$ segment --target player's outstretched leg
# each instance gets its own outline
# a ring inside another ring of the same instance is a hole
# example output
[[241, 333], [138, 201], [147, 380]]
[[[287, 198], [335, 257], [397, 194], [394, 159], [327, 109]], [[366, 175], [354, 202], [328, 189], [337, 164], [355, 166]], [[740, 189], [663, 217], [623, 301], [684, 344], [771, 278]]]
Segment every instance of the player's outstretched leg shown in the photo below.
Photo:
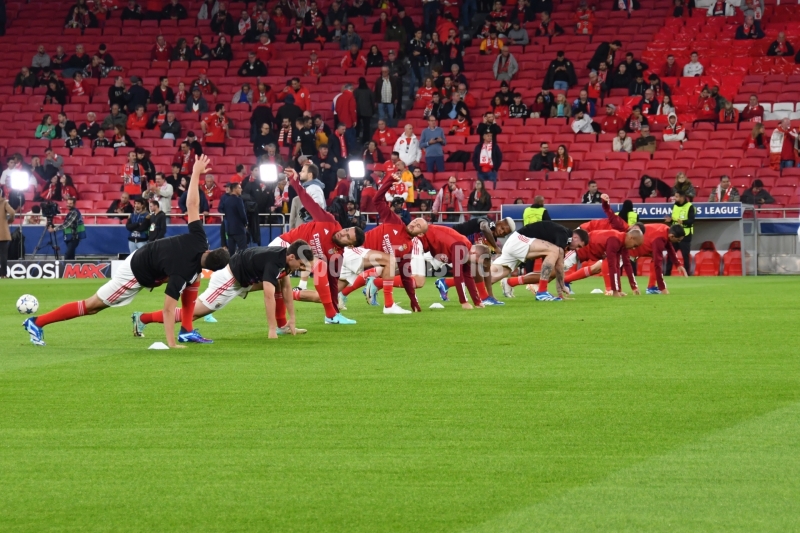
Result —
[[43, 328], [47, 325], [52, 323], [70, 320], [81, 316], [92, 315], [109, 307], [105, 302], [103, 302], [96, 294], [86, 300], [76, 301], [65, 304], [55, 310], [37, 317], [30, 317], [23, 322], [23, 326], [30, 336], [30, 339], [33, 344], [39, 346], [45, 346]]

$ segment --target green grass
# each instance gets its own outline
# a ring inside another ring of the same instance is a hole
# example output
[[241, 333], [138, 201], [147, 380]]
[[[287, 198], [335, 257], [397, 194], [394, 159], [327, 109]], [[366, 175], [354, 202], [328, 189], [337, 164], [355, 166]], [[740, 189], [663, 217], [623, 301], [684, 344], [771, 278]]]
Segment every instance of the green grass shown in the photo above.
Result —
[[309, 329], [307, 336], [266, 341], [263, 307], [259, 293], [216, 314], [219, 324], [197, 324], [216, 344], [166, 352], [144, 349], [164, 335], [158, 326], [148, 326], [146, 340], [130, 336], [130, 312], [159, 308], [162, 292], [142, 293], [131, 306], [46, 328], [47, 348], [31, 346], [13, 304], [26, 291], [38, 296], [43, 311], [95, 291], [98, 281], [0, 282], [0, 531], [504, 532], [509, 531], [800, 531], [800, 315], [797, 304], [800, 277], [672, 279], [672, 295], [631, 297], [619, 300], [588, 294], [601, 280], [580, 281], [576, 301], [540, 304], [521, 288], [505, 307], [466, 312], [451, 303], [438, 312], [426, 308], [437, 299], [431, 283], [422, 292], [422, 315], [385, 317], [354, 293], [346, 315], [360, 322], [352, 327], [323, 326], [321, 307], [301, 303], [298, 324]]

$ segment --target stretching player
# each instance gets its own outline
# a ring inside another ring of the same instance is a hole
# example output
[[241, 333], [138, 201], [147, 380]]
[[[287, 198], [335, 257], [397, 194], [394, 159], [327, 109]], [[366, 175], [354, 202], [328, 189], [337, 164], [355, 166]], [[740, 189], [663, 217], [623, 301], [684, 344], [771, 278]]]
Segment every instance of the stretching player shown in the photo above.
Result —
[[[414, 238], [423, 235], [429, 228], [427, 223], [423, 218], [418, 218], [405, 225], [400, 217], [383, 201], [377, 201], [376, 206], [381, 224], [366, 233], [363, 247], [345, 250], [341, 277], [349, 284], [341, 301], [346, 305], [346, 295], [366, 283], [367, 300], [372, 305], [377, 305], [377, 292], [382, 289], [384, 296], [384, 314], [407, 314], [413, 311], [421, 311], [416, 295], [414, 279], [409, 276], [411, 269], [409, 264]], [[402, 285], [410, 299], [411, 311], [403, 309], [394, 302], [393, 289], [396, 284]], [[383, 198], [388, 190], [401, 179], [387, 176], [376, 194], [376, 198]]]
[[86, 300], [68, 303], [44, 315], [27, 319], [23, 324], [34, 345], [44, 346], [43, 329], [46, 325], [87, 315], [93, 315], [109, 307], [119, 307], [129, 304], [139, 291], [145, 288], [153, 288], [166, 283], [165, 297], [163, 310], [165, 335], [169, 348], [183, 347], [175, 343], [175, 311], [179, 297], [184, 308], [190, 312], [182, 313], [179, 341], [208, 343], [193, 327], [192, 319], [199, 283], [199, 276], [203, 268], [215, 271], [225, 268], [231, 258], [226, 248], [210, 251], [200, 215], [199, 181], [201, 175], [211, 170], [208, 157], [202, 154], [194, 164], [191, 179], [187, 189], [187, 207], [188, 233], [155, 241], [129, 255], [112, 279], [100, 288], [95, 295]]
[[[303, 206], [312, 218], [312, 222], [307, 222], [274, 239], [269, 245], [287, 247], [296, 240], [304, 240], [309, 244], [315, 257], [313, 268], [314, 282], [319, 298], [325, 309], [325, 324], [351, 325], [357, 322], [341, 315], [336, 305], [338, 301], [338, 269], [328, 268], [329, 263], [333, 257], [341, 257], [343, 249], [349, 246], [361, 246], [364, 242], [364, 231], [357, 227], [343, 229], [334, 216], [321, 208], [303, 188], [295, 171], [287, 168], [285, 172], [291, 186], [295, 191]], [[278, 327], [286, 326], [285, 305], [282, 295], [278, 293], [276, 308]], [[315, 179], [319, 172], [318, 168], [311, 164], [304, 164], [301, 170], [304, 179], [310, 174]]]
[[[588, 233], [581, 229], [571, 230], [562, 225], [550, 220], [544, 220], [526, 225], [520, 231], [524, 231], [527, 236], [553, 244], [562, 251], [562, 260], [588, 244], [590, 239]], [[514, 297], [513, 287], [520, 285], [539, 284], [539, 293], [543, 287], [546, 291], [547, 282], [552, 278], [543, 278], [538, 271], [504, 279], [501, 283], [503, 291], [505, 297]], [[556, 275], [553, 270], [551, 276]], [[544, 280], [544, 284], [540, 283]]]
[[676, 253], [673, 245], [681, 242], [685, 236], [684, 226], [677, 224], [670, 227], [660, 223], [646, 224], [646, 231], [642, 245], [630, 250], [630, 257], [653, 257], [646, 294], [668, 294], [663, 274], [663, 252], [666, 251], [669, 259], [673, 264], [678, 266], [678, 272], [684, 276], [688, 275]]
[[[200, 318], [222, 309], [238, 296], [243, 299], [251, 292], [263, 290], [268, 326], [268, 338], [272, 339], [281, 334], [306, 333], [307, 330], [295, 328], [295, 315], [290, 278], [286, 275], [294, 271], [309, 271], [314, 259], [310, 248], [305, 241], [299, 240], [292, 243], [288, 248], [276, 247], [254, 247], [242, 250], [231, 257], [229, 266], [213, 273], [208, 288], [199, 297], [199, 303], [195, 305], [193, 318]], [[144, 326], [152, 322], [163, 322], [163, 311], [149, 313], [133, 312], [133, 324], [134, 336], [144, 337]], [[289, 318], [287, 324], [282, 328], [277, 327], [276, 310], [276, 290], [280, 290], [287, 309]], [[181, 320], [182, 308], [176, 308], [175, 320]]]
[[[612, 295], [613, 291], [607, 263], [604, 259], [604, 255], [597, 256], [592, 254], [591, 250], [587, 248], [565, 256], [565, 269], [569, 271], [579, 260], [583, 263], [591, 263], [574, 272], [568, 272], [565, 277], [567, 287], [574, 281], [602, 273], [606, 288], [606, 295]], [[605, 230], [615, 230], [625, 232], [629, 231], [629, 225], [610, 208], [608, 195], [604, 194], [601, 197], [601, 205], [606, 215], [604, 219], [591, 220], [581, 225], [580, 228], [592, 234], [593, 232]], [[645, 225], [638, 221], [634, 226], [638, 227], [642, 233], [646, 233]], [[634, 293], [638, 294], [638, 288], [634, 282], [632, 286]], [[628, 266], [623, 264], [627, 270]]]
[[[470, 268], [479, 261], [481, 256], [489, 254], [489, 249], [483, 245], [473, 245], [468, 239], [450, 227], [438, 225], [430, 225], [426, 234], [422, 239], [424, 247], [439, 261], [452, 264], [454, 277], [454, 282], [462, 308], [467, 309], [474, 308], [468, 303], [464, 290], [465, 284], [476, 307], [483, 308], [484, 304]], [[437, 282], [437, 287], [439, 286], [440, 278]]]
[[[539, 237], [541, 230], [537, 225], [543, 222], [539, 222], [525, 226], [512, 234], [506, 239], [500, 257], [494, 260], [491, 266], [491, 282], [494, 283], [508, 277], [514, 269], [527, 260], [543, 259], [540, 282], [535, 298], [540, 301], [561, 301], [564, 296], [564, 249]], [[548, 281], [554, 272], [559, 297], [555, 297], [547, 291]]]
[[[597, 261], [603, 259], [602, 266], [608, 270], [608, 278], [611, 295], [617, 297], [626, 296], [621, 292], [620, 279], [620, 261], [625, 271], [634, 294], [640, 294], [630, 261], [629, 250], [641, 245], [644, 239], [644, 235], [638, 225], [634, 225], [626, 232], [614, 230], [598, 230], [590, 233], [590, 245], [584, 250], [579, 251], [577, 259], [586, 260], [592, 259]], [[567, 280], [571, 282], [592, 275], [585, 271], [591, 267], [586, 267], [573, 273]]]
[[[464, 236], [474, 245], [471, 254], [471, 261], [482, 266], [475, 270], [475, 283], [483, 303], [487, 305], [504, 305], [504, 302], [498, 301], [493, 295], [491, 282], [487, 284], [481, 272], [490, 273], [491, 265], [491, 252], [498, 253], [501, 249], [496, 240], [512, 233], [517, 228], [513, 219], [508, 217], [496, 223], [484, 216], [479, 217], [473, 217], [468, 221], [454, 225], [452, 229]], [[441, 299], [448, 302], [447, 289], [455, 284], [454, 278], [439, 278], [436, 282], [436, 286], [440, 293]]]

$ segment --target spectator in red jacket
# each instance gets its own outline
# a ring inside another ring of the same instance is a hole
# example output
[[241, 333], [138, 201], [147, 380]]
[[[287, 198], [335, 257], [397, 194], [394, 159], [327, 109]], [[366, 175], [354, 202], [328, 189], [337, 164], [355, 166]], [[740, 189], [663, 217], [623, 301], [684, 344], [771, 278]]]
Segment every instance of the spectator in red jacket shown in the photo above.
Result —
[[301, 85], [299, 78], [296, 77], [291, 79], [289, 84], [277, 95], [277, 101], [283, 101], [287, 95], [292, 95], [294, 98], [294, 104], [302, 110], [303, 112], [311, 110], [310, 97], [310, 93], [306, 88]]
[[346, 126], [345, 135], [348, 152], [353, 153], [356, 149], [356, 135], [357, 115], [356, 102], [353, 93], [353, 85], [348, 83], [343, 86], [341, 94], [337, 100], [335, 106], [335, 111], [341, 124]]
[[711, 96], [708, 88], [704, 87], [700, 94], [696, 108], [696, 118], [695, 122], [715, 122], [717, 119], [716, 104], [716, 100]]
[[148, 118], [144, 113], [145, 109], [142, 105], [136, 107], [135, 113], [128, 116], [126, 129], [132, 131], [142, 131], [148, 128], [147, 127]]
[[743, 109], [740, 114], [740, 120], [743, 122], [754, 122], [759, 123], [763, 122], [764, 108], [759, 103], [756, 95], [751, 95], [750, 97], [748, 106]]
[[378, 120], [377, 128], [372, 137], [378, 147], [389, 147], [389, 151], [392, 149], [397, 139], [397, 135], [392, 130], [388, 129], [385, 120]]
[[357, 44], [354, 43], [350, 45], [349, 50], [345, 54], [341, 61], [340, 66], [345, 69], [365, 69], [367, 64], [365, 56], [360, 52]]
[[163, 35], [157, 35], [156, 44], [152, 47], [151, 52], [150, 60], [155, 61], [166, 62], [170, 60], [172, 53], [172, 46], [168, 43]]
[[661, 72], [661, 77], [677, 77], [682, 75], [682, 70], [676, 62], [673, 55], [668, 55], [666, 62]]
[[606, 104], [606, 115], [600, 123], [601, 133], [617, 133], [625, 126], [625, 121], [615, 114], [616, 112], [616, 107], [612, 104]]

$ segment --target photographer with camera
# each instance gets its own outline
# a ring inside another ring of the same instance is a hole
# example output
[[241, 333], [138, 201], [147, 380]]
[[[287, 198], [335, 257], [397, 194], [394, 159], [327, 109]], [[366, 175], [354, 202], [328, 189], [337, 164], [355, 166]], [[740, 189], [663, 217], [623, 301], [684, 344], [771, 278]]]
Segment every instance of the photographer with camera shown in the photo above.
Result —
[[[42, 211], [48, 220], [48, 231], [52, 233], [58, 231], [63, 231], [66, 245], [66, 252], [64, 256], [64, 260], [74, 260], [76, 249], [80, 241], [86, 238], [85, 227], [81, 212], [75, 207], [75, 199], [70, 197], [67, 201], [67, 213], [64, 222], [58, 226], [53, 226], [52, 219], [58, 212], [58, 205], [51, 203], [41, 203]], [[52, 214], [54, 208], [56, 214]]]

